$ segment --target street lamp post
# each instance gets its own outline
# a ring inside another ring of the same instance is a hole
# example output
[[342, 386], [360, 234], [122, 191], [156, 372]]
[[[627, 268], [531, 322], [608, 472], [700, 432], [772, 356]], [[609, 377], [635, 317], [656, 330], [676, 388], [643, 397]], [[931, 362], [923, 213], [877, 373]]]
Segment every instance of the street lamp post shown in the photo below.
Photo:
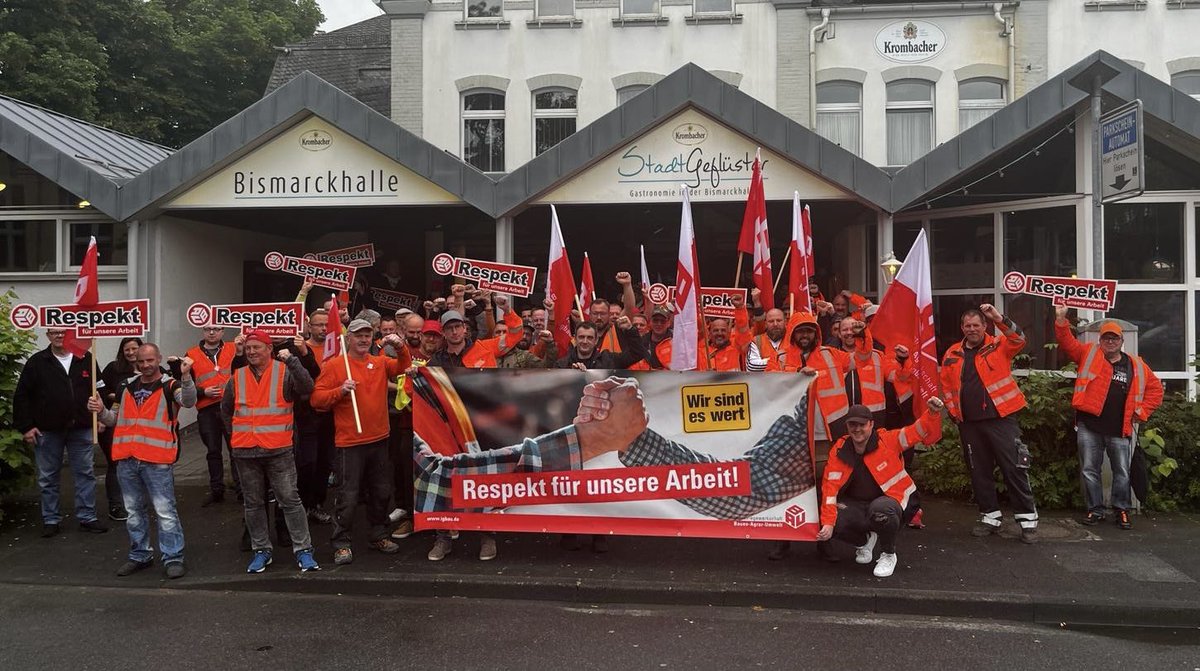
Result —
[[883, 270], [885, 282], [889, 286], [892, 284], [902, 265], [902, 263], [895, 256], [893, 251], [889, 251], [881, 264], [881, 269]]

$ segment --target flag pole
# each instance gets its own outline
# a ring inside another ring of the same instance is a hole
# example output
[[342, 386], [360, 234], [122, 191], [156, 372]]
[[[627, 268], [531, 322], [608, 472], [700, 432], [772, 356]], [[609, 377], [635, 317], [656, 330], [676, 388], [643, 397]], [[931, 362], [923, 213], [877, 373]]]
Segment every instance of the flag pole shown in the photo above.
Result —
[[782, 279], [786, 267], [789, 259], [792, 245], [789, 244], [784, 257], [781, 263], [781, 269], [776, 279], [773, 287], [773, 291], [777, 291], [778, 285]]
[[738, 256], [737, 265], [735, 275], [734, 288], [740, 288], [740, 279], [744, 254], [745, 253], [739, 251]]
[[[91, 393], [93, 397], [97, 395], [97, 371], [95, 338], [92, 338], [90, 349], [91, 359]], [[97, 413], [92, 413], [92, 436], [93, 444], [98, 444], [98, 436], [99, 430]]]
[[[357, 432], [362, 434], [362, 427], [360, 415], [356, 397], [356, 392], [352, 389], [350, 394], [356, 425]], [[343, 357], [347, 379], [352, 379], [351, 370], [349, 364], [349, 352], [345, 335], [343, 332], [342, 339]]]

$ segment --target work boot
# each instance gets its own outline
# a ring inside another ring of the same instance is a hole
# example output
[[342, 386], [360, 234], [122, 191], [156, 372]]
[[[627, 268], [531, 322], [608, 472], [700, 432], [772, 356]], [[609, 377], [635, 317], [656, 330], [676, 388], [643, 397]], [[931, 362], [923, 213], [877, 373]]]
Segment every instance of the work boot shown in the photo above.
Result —
[[440, 561], [446, 557], [452, 550], [452, 542], [450, 538], [440, 536], [436, 539], [435, 543], [427, 555], [427, 559], [431, 561]]
[[998, 533], [1000, 530], [1000, 525], [991, 525], [980, 521], [971, 529], [971, 535], [975, 537], [986, 537]]
[[768, 560], [777, 561], [784, 559], [789, 554], [790, 548], [790, 543], [787, 541], [776, 541], [767, 556]]
[[1123, 530], [1132, 530], [1132, 524], [1129, 511], [1125, 510], [1118, 510], [1116, 517], [1118, 527]]
[[1038, 542], [1038, 537], [1036, 528], [1022, 528], [1020, 539], [1023, 544], [1034, 544]]

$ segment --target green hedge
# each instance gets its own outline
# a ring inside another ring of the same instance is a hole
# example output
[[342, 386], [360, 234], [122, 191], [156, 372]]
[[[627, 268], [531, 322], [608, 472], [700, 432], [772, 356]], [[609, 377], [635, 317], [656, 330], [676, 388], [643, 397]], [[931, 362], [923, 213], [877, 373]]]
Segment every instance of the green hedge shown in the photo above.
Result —
[[22, 435], [13, 427], [13, 415], [12, 400], [24, 361], [35, 348], [36, 337], [33, 331], [22, 331], [15, 328], [8, 317], [17, 296], [11, 290], [0, 296], [0, 497], [30, 486], [34, 472], [33, 451], [23, 440]]
[[[1071, 402], [1073, 380], [1057, 372], [1034, 372], [1019, 381], [1029, 406], [1019, 414], [1023, 439], [1032, 453], [1031, 484], [1039, 507], [1047, 509], [1081, 509], [1083, 505], [1078, 472], [1079, 465]], [[1150, 477], [1150, 494], [1143, 506], [1156, 510], [1200, 510], [1200, 406], [1181, 395], [1171, 395], [1140, 430], [1139, 442], [1146, 454]], [[917, 458], [914, 477], [923, 491], [963, 499], [971, 498], [971, 487], [956, 426], [948, 420], [943, 423], [943, 440]], [[998, 487], [1003, 491], [1002, 483], [997, 476]]]

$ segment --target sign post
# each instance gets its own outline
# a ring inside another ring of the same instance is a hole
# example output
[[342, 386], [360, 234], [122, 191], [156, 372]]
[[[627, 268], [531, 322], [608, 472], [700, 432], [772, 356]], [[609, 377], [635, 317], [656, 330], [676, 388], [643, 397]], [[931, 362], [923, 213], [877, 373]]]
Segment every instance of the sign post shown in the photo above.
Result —
[[1143, 130], [1142, 105], [1141, 100], [1136, 100], [1101, 117], [1100, 124], [1101, 149], [1100, 154], [1101, 195], [1102, 203], [1106, 204], [1142, 195], [1145, 189], [1144, 178]]

